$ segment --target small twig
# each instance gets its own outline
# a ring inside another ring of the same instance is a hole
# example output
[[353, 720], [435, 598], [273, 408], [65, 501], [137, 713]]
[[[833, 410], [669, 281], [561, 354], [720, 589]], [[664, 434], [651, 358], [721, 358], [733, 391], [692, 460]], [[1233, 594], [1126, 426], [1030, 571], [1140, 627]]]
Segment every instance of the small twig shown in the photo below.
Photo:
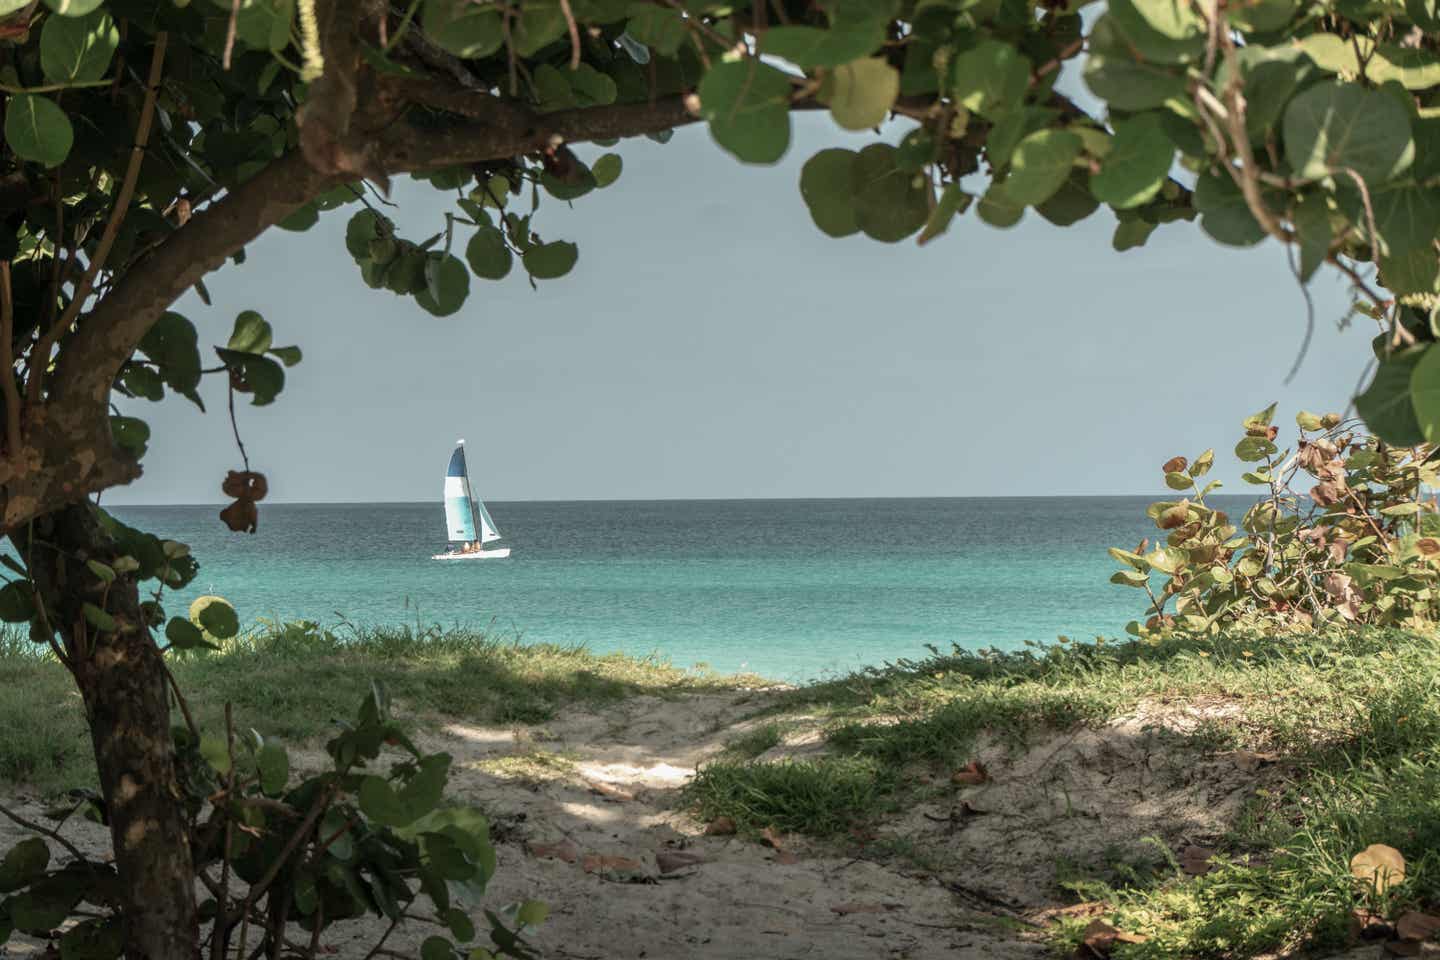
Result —
[[95, 251], [64, 313], [40, 338], [35, 347], [27, 386], [29, 402], [33, 405], [39, 402], [44, 375], [49, 364], [49, 352], [61, 333], [73, 324], [110, 252], [134, 194], [144, 157], [153, 120], [168, 36], [165, 31], [155, 34], [154, 46], [147, 87], [135, 138], [125, 175], [113, 209]]
[[63, 847], [79, 862], [88, 864], [89, 860], [69, 841], [57, 832], [25, 818], [13, 812], [2, 804], [0, 804], [0, 814], [24, 828], [53, 840]]
[[391, 921], [390, 925], [371, 949], [361, 960], [370, 960], [380, 954], [383, 948], [385, 943], [400, 923], [400, 919], [398, 917]]
[[5, 426], [6, 452], [9, 457], [17, 457], [21, 446], [20, 396], [15, 377], [13, 346], [13, 328], [14, 310], [11, 280], [10, 261], [0, 262], [0, 372], [3, 376], [3, 387], [6, 410]]
[[[1354, 286], [1370, 299], [1374, 307], [1378, 310], [1384, 310], [1389, 298], [1383, 298], [1367, 284], [1355, 268], [1343, 262], [1337, 254], [1331, 254], [1326, 261], [1335, 266], [1350, 279]], [[1386, 329], [1384, 323], [1377, 318], [1377, 322], [1382, 330]]]
[[228, 390], [228, 411], [234, 437], [242, 457], [246, 473], [251, 472], [247, 454], [238, 430], [238, 424], [236, 418], [234, 400], [235, 390], [232, 382]]
[[1288, 262], [1306, 305], [1306, 328], [1300, 349], [1288, 373], [1282, 382], [1288, 386], [1297, 374], [1307, 354], [1312, 340], [1315, 327], [1315, 309], [1312, 297], [1301, 275], [1300, 266], [1295, 256], [1294, 245], [1286, 244], [1285, 249]]
[[231, 68], [232, 53], [237, 31], [238, 15], [242, 0], [233, 0], [228, 22], [224, 49], [222, 59], [223, 69], [227, 71]]
[[578, 26], [571, 8], [569, 0], [560, 0], [560, 7], [567, 24], [571, 45], [570, 70], [577, 70], [580, 64], [581, 52], [581, 46]]
[[193, 718], [187, 701], [181, 692], [176, 679], [166, 663], [162, 660], [162, 666], [165, 671], [167, 680], [171, 688], [188, 729], [198, 742], [200, 735], [199, 730]]
[[517, 57], [513, 42], [511, 25], [513, 13], [512, 8], [506, 3], [501, 15], [501, 23], [502, 33], [507, 52], [508, 64], [509, 90], [511, 97], [519, 97], [517, 66]]
[[[226, 776], [225, 803], [226, 808], [221, 871], [217, 898], [217, 912], [211, 945], [211, 960], [223, 960], [227, 951], [230, 926], [227, 922], [229, 881], [234, 819], [229, 810], [229, 798], [234, 792], [236, 769], [234, 750], [234, 733], [231, 703], [225, 702], [225, 715], [229, 769]], [[248, 913], [250, 904], [247, 899], [243, 913]]]
[[272, 862], [260, 881], [250, 888], [242, 912], [247, 915], [259, 898], [269, 888], [281, 871], [287, 864], [291, 856], [309, 834], [321, 813], [328, 805], [338, 790], [338, 786], [332, 783], [312, 804], [305, 818]]

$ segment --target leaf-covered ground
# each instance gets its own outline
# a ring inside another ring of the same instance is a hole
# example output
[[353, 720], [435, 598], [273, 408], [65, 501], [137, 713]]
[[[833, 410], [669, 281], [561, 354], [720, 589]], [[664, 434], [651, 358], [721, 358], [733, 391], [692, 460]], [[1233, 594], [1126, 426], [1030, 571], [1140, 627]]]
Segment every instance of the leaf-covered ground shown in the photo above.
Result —
[[[535, 897], [552, 908], [534, 941], [552, 957], [1039, 957], [1061, 952], [1122, 958], [1255, 957], [1300, 950], [1332, 955], [1360, 943], [1377, 952], [1405, 916], [1432, 913], [1440, 902], [1439, 642], [1429, 637], [1375, 630], [1364, 634], [1302, 639], [1247, 637], [1052, 648], [1018, 655], [940, 657], [793, 691], [690, 678], [665, 668], [553, 651], [527, 672], [515, 650], [515, 684], [550, 685], [523, 719], [476, 693], [463, 703], [427, 669], [445, 678], [461, 646], [407, 664], [361, 648], [344, 653], [346, 674], [390, 670], [421, 720], [423, 746], [455, 755], [454, 792], [490, 814], [501, 863], [490, 892], [497, 903]], [[1379, 895], [1350, 875], [1350, 857], [1374, 843], [1392, 846], [1406, 859], [1407, 879]], [[314, 737], [325, 720], [312, 701], [308, 721], [272, 691], [238, 701], [238, 717], [267, 705], [264, 722]], [[197, 705], [238, 693], [221, 659], [186, 667]], [[376, 929], [337, 930], [331, 942], [342, 957], [362, 957]], [[13, 783], [2, 792], [33, 801], [55, 784]], [[290, 650], [291, 672], [318, 678], [296, 664], [340, 655]], [[0, 658], [0, 672], [17, 670], [15, 658]]]

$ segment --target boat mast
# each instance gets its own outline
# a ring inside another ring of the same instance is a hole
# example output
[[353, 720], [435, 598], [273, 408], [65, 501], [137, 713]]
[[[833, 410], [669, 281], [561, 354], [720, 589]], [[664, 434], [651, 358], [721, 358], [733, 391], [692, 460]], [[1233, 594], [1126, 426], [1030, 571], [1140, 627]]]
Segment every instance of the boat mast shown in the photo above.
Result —
[[[468, 473], [468, 459], [464, 459], [465, 481], [465, 491], [472, 519], [472, 528], [477, 536], [473, 542], [483, 546], [483, 529], [480, 524]], [[457, 442], [463, 447], [464, 443], [463, 439]]]

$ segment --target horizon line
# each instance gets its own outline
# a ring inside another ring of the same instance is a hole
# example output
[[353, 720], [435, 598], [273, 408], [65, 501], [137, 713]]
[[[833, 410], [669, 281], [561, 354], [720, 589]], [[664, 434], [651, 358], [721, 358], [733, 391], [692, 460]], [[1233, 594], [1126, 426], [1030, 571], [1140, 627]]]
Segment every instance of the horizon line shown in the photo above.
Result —
[[[1021, 495], [1017, 494], [864, 496], [714, 497], [596, 498], [512, 499], [490, 499], [485, 502], [492, 504], [628, 503], [749, 502], [826, 502], [859, 501], [950, 500], [1024, 500], [1164, 498], [1164, 493], [1108, 493], [1104, 494], [1075, 494]], [[267, 502], [272, 506], [381, 506], [442, 504], [432, 499], [416, 500], [277, 500]], [[112, 504], [118, 508], [131, 507], [157, 508], [176, 507], [224, 507], [227, 503], [219, 501], [186, 501], [182, 502], [132, 503]], [[1244, 493], [1217, 493], [1211, 496], [1244, 496]]]

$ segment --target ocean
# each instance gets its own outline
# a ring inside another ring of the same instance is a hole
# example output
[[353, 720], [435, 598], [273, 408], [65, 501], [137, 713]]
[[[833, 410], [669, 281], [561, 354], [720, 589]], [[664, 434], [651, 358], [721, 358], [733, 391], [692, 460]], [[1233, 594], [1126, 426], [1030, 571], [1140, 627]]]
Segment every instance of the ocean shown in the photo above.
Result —
[[[1115, 566], [1105, 548], [1134, 545], [1157, 532], [1145, 515], [1146, 497], [498, 502], [486, 504], [514, 552], [509, 560], [439, 562], [428, 559], [446, 546], [441, 504], [262, 505], [258, 534], [232, 534], [218, 521], [218, 506], [114, 507], [113, 512], [131, 525], [190, 544], [202, 567], [193, 585], [166, 603], [173, 615], [200, 593], [217, 593], [234, 603], [242, 618], [309, 619], [326, 624], [400, 624], [480, 627], [506, 638], [585, 645], [596, 652], [657, 653], [679, 666], [750, 672], [798, 682], [926, 654], [927, 646], [1013, 649], [1028, 641], [1115, 636], [1144, 609], [1144, 592], [1108, 583]], [[1245, 498], [1213, 498], [1238, 518]]]

